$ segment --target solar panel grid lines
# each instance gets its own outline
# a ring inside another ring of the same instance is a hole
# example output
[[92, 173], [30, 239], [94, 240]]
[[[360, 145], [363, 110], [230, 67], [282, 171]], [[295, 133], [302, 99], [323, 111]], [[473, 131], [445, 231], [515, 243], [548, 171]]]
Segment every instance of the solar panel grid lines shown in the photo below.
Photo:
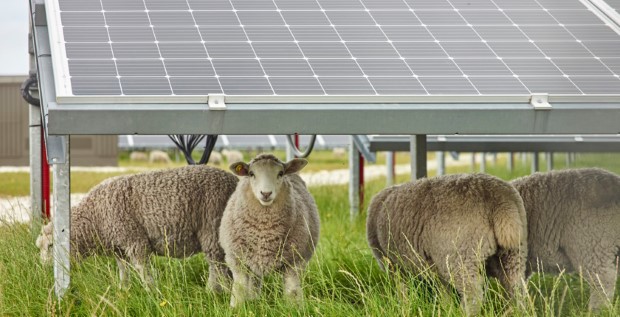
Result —
[[582, 0], [437, 0], [429, 1], [391, 0], [324, 0], [304, 1], [282, 0], [126, 0], [47, 0], [58, 3], [57, 17], [61, 39], [56, 58], [67, 68], [63, 77], [68, 79], [68, 96], [203, 96], [212, 93], [234, 96], [300, 96], [300, 101], [309, 96], [444, 96], [527, 95], [533, 93], [582, 96], [599, 95], [620, 96], [620, 82], [617, 64], [620, 35], [582, 4]]

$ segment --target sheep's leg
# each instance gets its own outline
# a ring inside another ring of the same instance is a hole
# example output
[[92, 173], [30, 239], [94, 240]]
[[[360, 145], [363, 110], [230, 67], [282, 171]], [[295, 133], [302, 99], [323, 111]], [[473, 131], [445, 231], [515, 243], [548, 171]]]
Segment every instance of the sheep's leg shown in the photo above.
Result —
[[595, 311], [596, 311], [608, 305], [610, 305], [614, 297], [617, 274], [615, 267], [611, 264], [610, 267], [601, 268], [590, 270], [586, 270], [587, 278], [590, 288], [590, 292], [589, 309]]
[[447, 257], [446, 266], [438, 266], [440, 275], [443, 279], [451, 281], [459, 294], [461, 298], [461, 307], [467, 316], [477, 315], [480, 311], [484, 297], [484, 278], [480, 273], [477, 258], [474, 254], [473, 259], [454, 257]]
[[230, 272], [228, 268], [225, 264], [212, 261], [209, 261], [209, 269], [208, 286], [212, 291], [216, 293], [220, 293], [224, 291], [229, 289], [230, 285]]
[[125, 285], [126, 285], [128, 281], [127, 268], [125, 260], [120, 257], [117, 254], [115, 257], [119, 272], [119, 277], [120, 283], [119, 287], [121, 288]]
[[150, 267], [149, 263], [148, 256], [143, 259], [144, 260], [139, 260], [135, 258], [132, 258], [131, 262], [133, 267], [138, 273], [143, 283], [148, 287], [154, 285], [154, 280], [150, 271]]
[[233, 282], [231, 296], [230, 307], [236, 307], [242, 304], [247, 300], [251, 300], [257, 298], [260, 293], [261, 282], [259, 278], [255, 276], [252, 276], [251, 272], [244, 268], [235, 267], [231, 267], [233, 278]]
[[527, 291], [525, 287], [524, 278], [525, 277], [526, 255], [519, 250], [501, 250], [499, 254], [499, 271], [496, 276], [503, 287], [508, 294], [510, 298], [515, 298], [519, 303], [527, 295]]
[[303, 302], [303, 291], [301, 287], [300, 273], [302, 268], [293, 267], [286, 269], [283, 275], [284, 285], [284, 293], [287, 298], [291, 299], [296, 302]]

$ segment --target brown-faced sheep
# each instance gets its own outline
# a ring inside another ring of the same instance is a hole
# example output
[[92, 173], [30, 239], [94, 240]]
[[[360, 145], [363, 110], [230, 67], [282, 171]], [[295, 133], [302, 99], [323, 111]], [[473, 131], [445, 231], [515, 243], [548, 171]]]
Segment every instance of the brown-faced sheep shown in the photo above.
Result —
[[523, 198], [528, 220], [528, 255], [527, 276], [536, 271], [549, 272], [557, 272], [562, 269], [568, 272], [582, 272], [590, 287], [591, 296], [589, 302], [589, 309], [598, 309], [610, 303], [614, 296], [620, 257], [620, 177], [603, 169], [589, 168], [538, 173], [511, 181]]
[[508, 183], [490, 175], [480, 174], [458, 174], [425, 179], [386, 188], [374, 197], [368, 209], [367, 228], [367, 238], [374, 255], [382, 268], [391, 265], [392, 269], [419, 272], [430, 265], [444, 282], [451, 283], [461, 296], [461, 305], [467, 314], [479, 313], [483, 298], [484, 279], [480, 269], [485, 267], [487, 261], [501, 262], [501, 270], [488, 271], [490, 275], [497, 277], [508, 293], [512, 295], [516, 290], [521, 289], [525, 271], [527, 229], [523, 203], [517, 191]]
[[308, 191], [304, 182], [296, 173], [306, 165], [307, 161], [303, 159], [295, 159], [284, 163], [271, 154], [262, 154], [253, 159], [249, 164], [241, 162], [230, 165], [231, 170], [242, 178], [228, 203], [222, 219], [220, 230], [220, 243], [226, 254], [226, 261], [233, 274], [233, 284], [230, 305], [234, 307], [241, 304], [247, 299], [253, 299], [259, 296], [263, 276], [271, 272], [279, 272], [283, 274], [285, 295], [295, 300], [301, 300], [303, 296], [301, 287], [300, 274], [312, 256], [319, 237], [319, 218], [315, 201]]
[[[147, 283], [152, 282], [148, 269], [149, 255], [154, 254], [182, 258], [203, 251], [209, 264], [208, 286], [213, 290], [220, 291], [229, 277], [229, 272], [225, 265], [224, 251], [219, 245], [219, 225], [228, 199], [235, 190], [238, 180], [234, 175], [219, 169], [206, 166], [193, 165], [179, 168], [116, 177], [103, 182], [91, 190], [71, 211], [71, 255], [85, 256], [98, 253], [113, 254], [118, 261], [121, 281], [125, 280], [125, 262], [131, 263]], [[36, 243], [41, 251], [42, 261], [51, 261], [52, 233], [52, 223], [44, 226]]]

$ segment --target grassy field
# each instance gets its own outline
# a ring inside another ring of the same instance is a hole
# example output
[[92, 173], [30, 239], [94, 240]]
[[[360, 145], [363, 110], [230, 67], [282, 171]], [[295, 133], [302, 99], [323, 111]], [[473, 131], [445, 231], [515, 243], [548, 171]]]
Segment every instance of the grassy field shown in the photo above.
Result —
[[[122, 152], [119, 159], [119, 166], [127, 168], [129, 171], [116, 173], [107, 173], [76, 171], [71, 173], [71, 193], [84, 193], [97, 184], [106, 178], [123, 174], [128, 174], [137, 172], [146, 169], [159, 169], [177, 167], [188, 165], [181, 156], [177, 162], [174, 153], [170, 153], [173, 160], [172, 164], [153, 164], [146, 162], [131, 162], [128, 158], [128, 152]], [[29, 173], [23, 172], [12, 172], [8, 173], [0, 173], [0, 198], [6, 197], [23, 196], [29, 195]], [[335, 157], [331, 151], [322, 150], [320, 151], [314, 151], [308, 159], [310, 163], [304, 170], [304, 172], [316, 172], [321, 170], [348, 169], [348, 156], [340, 157]], [[409, 162], [409, 157], [407, 152], [402, 152], [397, 154], [397, 164], [405, 164]], [[246, 151], [244, 153], [246, 161], [258, 154], [256, 151]], [[384, 153], [379, 153], [376, 164], [385, 164], [385, 157]], [[275, 151], [274, 154], [283, 159], [287, 156], [283, 151]], [[216, 167], [227, 169], [228, 164], [224, 163]], [[194, 155], [199, 160], [199, 152]], [[434, 157], [432, 153], [428, 157], [430, 158]]]
[[[372, 256], [365, 239], [365, 214], [350, 222], [346, 186], [325, 186], [310, 189], [319, 207], [322, 225], [320, 243], [304, 278], [305, 302], [301, 305], [293, 305], [282, 298], [281, 282], [277, 276], [269, 276], [261, 299], [235, 309], [228, 308], [228, 295], [215, 295], [206, 290], [205, 274], [208, 268], [200, 255], [184, 260], [156, 257], [153, 262], [156, 278], [156, 288], [150, 290], [143, 287], [135, 273], [130, 285], [120, 288], [116, 264], [111, 257], [91, 257], [79, 263], [72, 263], [72, 285], [65, 299], [59, 303], [53, 294], [53, 275], [51, 267], [39, 264], [37, 250], [27, 224], [0, 225], [0, 316], [140, 316], [144, 315], [165, 316], [461, 316], [457, 297], [452, 290], [446, 289], [433, 276], [391, 276], [381, 271]], [[482, 312], [482, 316], [575, 316], [590, 315], [587, 311], [588, 287], [578, 275], [535, 275], [528, 284], [529, 297], [524, 308], [503, 299], [495, 283], [491, 281]], [[601, 166], [620, 172], [620, 161], [618, 155], [580, 155], [577, 161], [577, 166]], [[495, 168], [489, 164], [487, 171], [506, 179], [529, 173], [529, 163], [516, 163], [514, 173], [507, 173], [504, 160], [499, 160]], [[366, 184], [366, 207], [372, 195], [384, 187], [384, 178]], [[620, 302], [616, 295], [615, 306], [601, 312], [600, 316], [620, 316]], [[394, 279], [404, 279], [408, 287], [400, 292]], [[448, 169], [449, 173], [469, 171], [469, 166], [456, 169]], [[562, 157], [557, 157], [556, 167], [562, 167]], [[408, 175], [398, 177], [399, 182], [407, 181]]]

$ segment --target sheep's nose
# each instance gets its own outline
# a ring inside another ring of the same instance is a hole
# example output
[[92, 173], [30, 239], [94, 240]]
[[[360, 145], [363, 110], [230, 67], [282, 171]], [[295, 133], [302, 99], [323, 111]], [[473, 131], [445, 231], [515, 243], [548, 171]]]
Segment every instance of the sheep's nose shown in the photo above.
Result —
[[261, 192], [263, 191], [260, 192], [264, 199], [268, 199], [271, 196], [272, 192], [273, 191], [267, 192]]

